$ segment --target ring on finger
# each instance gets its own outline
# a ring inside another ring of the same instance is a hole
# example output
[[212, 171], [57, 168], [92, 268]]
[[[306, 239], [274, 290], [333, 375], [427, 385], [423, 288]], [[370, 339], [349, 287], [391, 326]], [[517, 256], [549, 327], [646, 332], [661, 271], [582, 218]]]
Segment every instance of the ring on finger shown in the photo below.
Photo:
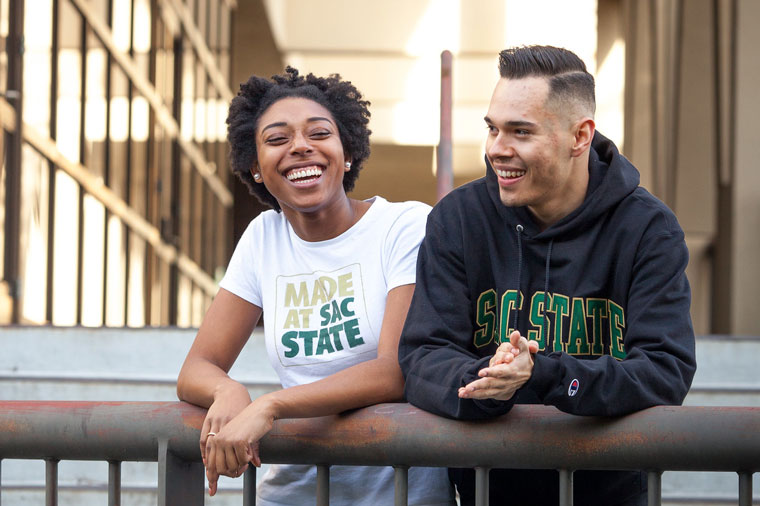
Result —
[[208, 432], [207, 434], [207, 438], [209, 436], [214, 436], [218, 435], [214, 432]]

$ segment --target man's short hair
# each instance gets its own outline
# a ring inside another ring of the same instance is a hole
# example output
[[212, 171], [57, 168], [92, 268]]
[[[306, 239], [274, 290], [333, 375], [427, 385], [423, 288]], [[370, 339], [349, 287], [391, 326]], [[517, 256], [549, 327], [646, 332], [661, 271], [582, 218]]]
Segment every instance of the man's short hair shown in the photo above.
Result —
[[562, 102], [574, 102], [585, 106], [592, 115], [595, 111], [595, 84], [593, 76], [588, 72], [584, 63], [576, 54], [566, 49], [550, 46], [531, 45], [509, 48], [500, 52], [499, 59], [499, 69], [501, 78], [516, 79], [531, 77], [547, 77], [550, 87], [549, 98]]

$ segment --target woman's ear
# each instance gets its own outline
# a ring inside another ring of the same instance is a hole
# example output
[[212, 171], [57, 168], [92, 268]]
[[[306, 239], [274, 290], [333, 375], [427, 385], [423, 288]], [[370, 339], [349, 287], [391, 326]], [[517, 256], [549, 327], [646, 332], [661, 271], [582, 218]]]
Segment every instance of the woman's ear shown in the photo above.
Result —
[[261, 183], [263, 182], [262, 177], [259, 171], [259, 170], [257, 163], [254, 167], [250, 169], [251, 174], [253, 178], [256, 183]]

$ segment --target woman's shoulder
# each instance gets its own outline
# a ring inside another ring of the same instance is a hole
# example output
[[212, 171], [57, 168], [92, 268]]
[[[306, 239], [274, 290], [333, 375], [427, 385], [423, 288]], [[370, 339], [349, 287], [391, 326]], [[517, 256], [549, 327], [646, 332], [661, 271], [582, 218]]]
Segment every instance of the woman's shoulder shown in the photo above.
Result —
[[287, 221], [283, 214], [270, 209], [262, 212], [253, 218], [246, 227], [239, 242], [248, 243], [252, 242], [257, 243], [261, 242], [262, 238], [266, 237], [271, 241], [279, 233], [287, 233]]
[[432, 209], [430, 205], [422, 202], [410, 200], [409, 201], [391, 202], [380, 196], [375, 196], [373, 206], [378, 206], [378, 210], [383, 212], [384, 215], [389, 216], [387, 215], [398, 217], [405, 215], [420, 217], [426, 218]]

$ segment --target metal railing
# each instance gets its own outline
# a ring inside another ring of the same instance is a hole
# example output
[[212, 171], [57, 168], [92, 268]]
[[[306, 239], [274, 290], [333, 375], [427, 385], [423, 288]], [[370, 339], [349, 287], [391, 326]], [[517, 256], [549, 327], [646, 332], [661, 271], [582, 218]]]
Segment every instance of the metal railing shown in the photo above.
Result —
[[[505, 416], [487, 421], [465, 422], [441, 418], [405, 404], [381, 404], [336, 416], [276, 421], [271, 432], [261, 441], [260, 451], [262, 462], [318, 465], [317, 505], [329, 505], [329, 465], [395, 466], [396, 505], [406, 505], [407, 469], [413, 466], [473, 467], [476, 471], [476, 505], [488, 505], [488, 471], [492, 468], [556, 469], [560, 471], [560, 506], [572, 506], [573, 469], [647, 470], [650, 505], [660, 505], [661, 475], [664, 470], [737, 472], [739, 476], [738, 505], [752, 505], [752, 474], [760, 469], [760, 408], [732, 407], [655, 407], [621, 418], [576, 417], [545, 406], [517, 406]], [[126, 461], [158, 461], [158, 505], [203, 505], [204, 477], [198, 445], [199, 433], [206, 411], [182, 402], [45, 402], [1, 401], [0, 406], [0, 462], [4, 459], [43, 459], [46, 463], [46, 503], [53, 506], [57, 500], [57, 465], [60, 460], [97, 460], [109, 462], [109, 505], [120, 505], [120, 463]], [[255, 468], [248, 470], [244, 479], [244, 505], [255, 505]]]

